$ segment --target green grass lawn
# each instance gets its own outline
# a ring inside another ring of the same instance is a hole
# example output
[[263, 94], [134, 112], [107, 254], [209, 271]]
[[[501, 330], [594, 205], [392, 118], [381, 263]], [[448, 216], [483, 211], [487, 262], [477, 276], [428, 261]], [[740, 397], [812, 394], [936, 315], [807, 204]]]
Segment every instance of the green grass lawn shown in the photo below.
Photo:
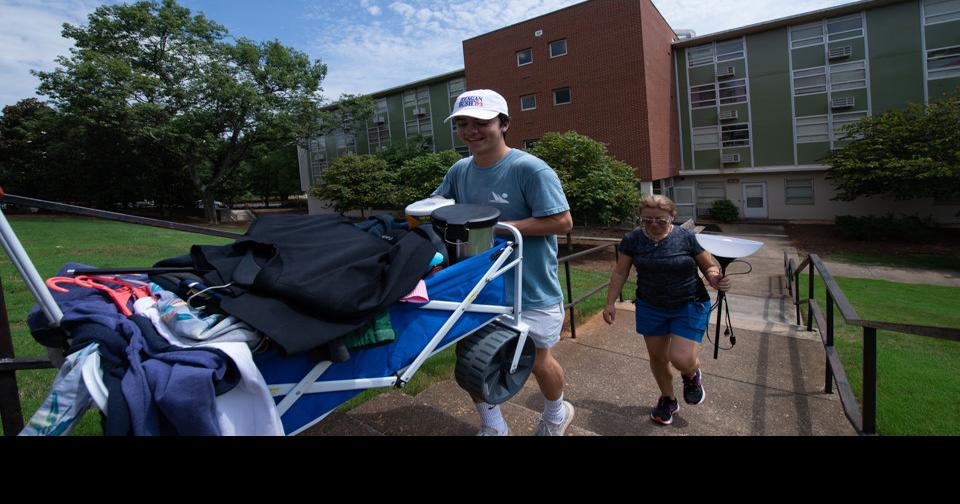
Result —
[[[878, 346], [877, 383], [877, 429], [881, 435], [960, 435], [960, 381], [955, 379], [960, 373], [960, 343], [881, 330], [877, 335]], [[960, 288], [899, 283], [877, 280], [835, 277], [838, 284], [862, 319], [923, 325], [960, 328]], [[862, 399], [862, 327], [843, 325], [842, 316], [836, 311], [836, 345], [849, 379], [858, 399]], [[825, 309], [825, 292], [819, 279], [815, 282], [817, 303]], [[801, 275], [800, 293], [807, 293], [806, 275]]]
[[[191, 244], [225, 244], [233, 240], [146, 226], [77, 217], [24, 217], [10, 216], [8, 220], [43, 279], [52, 276], [67, 262], [77, 262], [97, 267], [147, 267], [162, 259], [188, 253]], [[0, 273], [13, 337], [15, 353], [18, 357], [46, 355], [46, 349], [34, 341], [26, 325], [26, 315], [35, 302], [7, 256], [3, 253], [0, 257]], [[56, 370], [18, 371], [17, 378], [25, 423], [46, 397]], [[73, 432], [79, 435], [95, 435], [101, 432], [96, 414], [89, 411]]]
[[[76, 262], [98, 267], [147, 267], [162, 259], [188, 253], [192, 244], [224, 244], [232, 241], [227, 239], [152, 227], [76, 217], [24, 217], [10, 216], [10, 223], [43, 279], [52, 276], [67, 262]], [[32, 339], [26, 324], [26, 315], [35, 302], [6, 255], [0, 255], [0, 271], [17, 357], [46, 356], [46, 350]], [[402, 391], [413, 396], [440, 381], [452, 379], [456, 360], [455, 350], [452, 346], [427, 361]], [[55, 375], [55, 370], [18, 371], [17, 377], [25, 423], [46, 397]], [[574, 269], [572, 273], [573, 297], [577, 296], [609, 280], [609, 274]], [[591, 315], [602, 310], [607, 291], [601, 290], [577, 306], [578, 322], [582, 323]], [[99, 417], [94, 408], [87, 413], [73, 431], [73, 435], [100, 435]], [[341, 409], [351, 409], [378, 394], [391, 389], [382, 388], [365, 391], [343, 405]], [[623, 292], [632, 299], [634, 287], [629, 283]], [[565, 278], [561, 269], [561, 282]]]
[[913, 254], [891, 255], [872, 254], [840, 251], [831, 254], [826, 258], [831, 261], [855, 264], [921, 269], [931, 269], [951, 271], [960, 271], [960, 255], [945, 256], [941, 255], [929, 255]]

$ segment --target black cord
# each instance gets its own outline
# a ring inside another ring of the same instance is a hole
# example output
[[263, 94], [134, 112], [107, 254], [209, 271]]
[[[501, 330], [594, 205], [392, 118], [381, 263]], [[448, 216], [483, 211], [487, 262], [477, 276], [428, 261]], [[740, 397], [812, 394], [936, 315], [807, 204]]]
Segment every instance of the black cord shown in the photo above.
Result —
[[[728, 300], [724, 307], [726, 314], [726, 327], [724, 331], [724, 335], [729, 337], [730, 343], [730, 347], [720, 347], [720, 350], [730, 350], [736, 345], [736, 338], [734, 334], [729, 308], [729, 300]], [[746, 272], [730, 273], [725, 273], [724, 276], [746, 275], [752, 272], [752, 266], [749, 262], [739, 259], [732, 261], [728, 264], [741, 263], [746, 264], [749, 268]], [[706, 333], [707, 340], [711, 345], [715, 343], [711, 340], [709, 328]], [[717, 309], [718, 305], [714, 304], [711, 308], [710, 313]], [[722, 315], [719, 323], [723, 324]]]

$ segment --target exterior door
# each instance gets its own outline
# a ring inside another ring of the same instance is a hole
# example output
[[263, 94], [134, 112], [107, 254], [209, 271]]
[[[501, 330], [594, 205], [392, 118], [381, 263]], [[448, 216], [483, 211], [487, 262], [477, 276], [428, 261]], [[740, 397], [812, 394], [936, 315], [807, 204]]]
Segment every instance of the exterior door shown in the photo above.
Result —
[[742, 185], [743, 189], [743, 217], [749, 219], [764, 219], [768, 218], [768, 210], [766, 184], [764, 181], [759, 183], [745, 183]]

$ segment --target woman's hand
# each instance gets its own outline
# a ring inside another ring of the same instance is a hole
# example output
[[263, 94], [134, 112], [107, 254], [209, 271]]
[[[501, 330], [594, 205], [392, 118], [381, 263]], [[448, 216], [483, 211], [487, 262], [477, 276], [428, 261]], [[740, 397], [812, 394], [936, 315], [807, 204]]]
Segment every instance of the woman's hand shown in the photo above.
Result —
[[615, 321], [616, 315], [616, 309], [614, 304], [609, 304], [604, 307], [603, 312], [603, 318], [606, 323], [611, 324]]
[[725, 292], [729, 290], [731, 286], [731, 282], [729, 278], [724, 275], [716, 274], [708, 277], [708, 281], [711, 286], [718, 291]]

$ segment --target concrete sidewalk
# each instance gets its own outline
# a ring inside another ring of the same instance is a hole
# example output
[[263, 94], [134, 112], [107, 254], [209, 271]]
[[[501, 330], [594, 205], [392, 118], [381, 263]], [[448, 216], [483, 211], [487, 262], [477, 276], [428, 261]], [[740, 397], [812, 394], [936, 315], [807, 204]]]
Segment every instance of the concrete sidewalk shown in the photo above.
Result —
[[[765, 245], [756, 255], [746, 258], [753, 270], [747, 275], [734, 277], [734, 284], [728, 298], [737, 346], [720, 352], [719, 359], [713, 360], [713, 344], [706, 344], [701, 354], [706, 401], [698, 406], [682, 405], [671, 426], [654, 425], [648, 417], [660, 392], [649, 370], [649, 360], [643, 340], [634, 330], [633, 304], [620, 303], [616, 323], [607, 325], [599, 314], [578, 326], [576, 340], [566, 335], [553, 351], [565, 370], [565, 397], [576, 406], [576, 415], [567, 435], [643, 436], [650, 435], [752, 435], [815, 436], [856, 434], [845, 417], [837, 394], [824, 394], [824, 353], [818, 333], [809, 333], [795, 324], [795, 307], [786, 295], [783, 273], [783, 251], [795, 254], [780, 226], [724, 226], [724, 234], [763, 241]], [[479, 429], [479, 418], [467, 395], [452, 381], [443, 381], [412, 398], [398, 391], [387, 392], [347, 413], [336, 412], [304, 434], [313, 435], [472, 435]], [[532, 435], [542, 407], [542, 396], [532, 378], [516, 396], [502, 406], [513, 435]], [[728, 274], [749, 269], [745, 264], [731, 264]], [[713, 340], [715, 313], [707, 337]], [[729, 338], [721, 337], [721, 348], [729, 348]]]

